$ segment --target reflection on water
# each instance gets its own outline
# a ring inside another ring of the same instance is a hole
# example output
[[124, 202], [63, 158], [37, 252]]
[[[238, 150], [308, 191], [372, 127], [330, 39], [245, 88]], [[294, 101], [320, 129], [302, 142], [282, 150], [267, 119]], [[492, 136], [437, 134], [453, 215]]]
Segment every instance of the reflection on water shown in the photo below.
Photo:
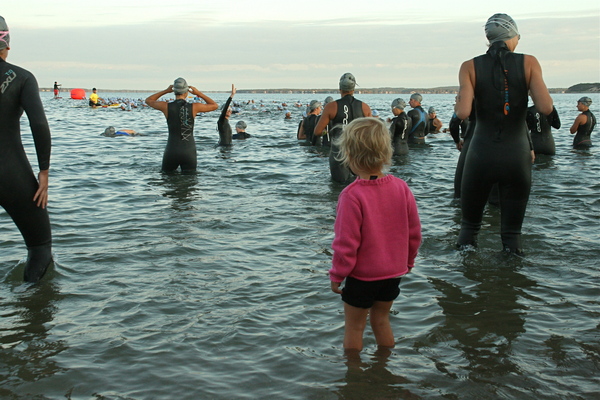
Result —
[[[20, 284], [18, 277], [22, 277], [22, 269], [25, 265], [21, 264], [11, 272], [7, 278], [9, 285], [2, 287], [0, 298], [0, 308], [2, 312], [0, 323], [0, 381], [3, 385], [0, 389], [0, 396], [13, 396], [11, 382], [21, 386], [25, 382], [32, 383], [42, 379], [50, 377], [66, 370], [55, 361], [54, 357], [67, 349], [67, 343], [63, 340], [49, 339], [49, 331], [55, 314], [59, 309], [58, 304], [64, 296], [60, 294], [57, 284], [52, 281], [52, 271], [47, 272], [49, 276], [44, 278], [40, 284]], [[20, 382], [15, 382], [11, 377], [19, 377]]]

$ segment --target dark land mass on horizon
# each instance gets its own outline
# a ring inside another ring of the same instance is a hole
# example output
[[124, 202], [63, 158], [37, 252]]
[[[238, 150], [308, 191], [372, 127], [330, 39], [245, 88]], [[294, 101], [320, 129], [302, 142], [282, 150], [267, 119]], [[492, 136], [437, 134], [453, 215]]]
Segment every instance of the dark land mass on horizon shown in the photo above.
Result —
[[[394, 88], [390, 87], [374, 88], [356, 88], [355, 92], [358, 94], [409, 94], [417, 92], [423, 94], [454, 94], [458, 93], [459, 86], [443, 86], [445, 87], [425, 88]], [[340, 92], [336, 89], [301, 89], [284, 88], [280, 89], [237, 89], [237, 93], [256, 94], [330, 94]], [[600, 93], [600, 83], [580, 83], [567, 88], [549, 88], [549, 93]], [[158, 90], [139, 90], [117, 89], [108, 89], [98, 88], [99, 91], [110, 92], [149, 93], [153, 93]], [[224, 93], [228, 92], [227, 90], [219, 91], [214, 91], [206, 90], [205, 93]], [[39, 88], [43, 92], [52, 92], [53, 88]], [[71, 88], [62, 88], [60, 92], [70, 92]], [[85, 89], [91, 91], [92, 89]]]

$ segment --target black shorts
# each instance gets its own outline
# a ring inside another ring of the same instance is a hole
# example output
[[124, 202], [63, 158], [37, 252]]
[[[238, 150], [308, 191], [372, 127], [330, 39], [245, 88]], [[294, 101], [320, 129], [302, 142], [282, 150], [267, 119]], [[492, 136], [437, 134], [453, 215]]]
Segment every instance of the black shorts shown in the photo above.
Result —
[[351, 277], [347, 277], [342, 292], [342, 300], [349, 305], [360, 308], [371, 308], [376, 301], [381, 301], [386, 302], [395, 300], [398, 296], [400, 292], [399, 285], [401, 281], [401, 277], [375, 281], [363, 281]]

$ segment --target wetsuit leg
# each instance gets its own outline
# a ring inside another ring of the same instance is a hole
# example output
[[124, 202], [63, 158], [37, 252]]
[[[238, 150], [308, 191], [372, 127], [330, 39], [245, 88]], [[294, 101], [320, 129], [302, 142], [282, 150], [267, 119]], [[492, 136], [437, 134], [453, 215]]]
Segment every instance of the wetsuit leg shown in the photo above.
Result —
[[172, 145], [168, 144], [163, 155], [162, 166], [162, 172], [174, 172], [180, 165], [182, 171], [188, 172], [195, 171], [197, 167], [197, 155], [194, 141], [191, 143]]
[[514, 173], [510, 174], [503, 179], [499, 184], [499, 189], [501, 216], [501, 239], [505, 250], [516, 254], [523, 255], [521, 236], [521, 231], [530, 192], [531, 184], [531, 166], [526, 164], [520, 170], [520, 174]]
[[2, 182], [1, 188], [3, 192], [0, 197], [2, 206], [14, 221], [24, 239], [28, 249], [28, 256], [24, 274], [25, 281], [36, 282], [42, 277], [52, 262], [51, 245], [51, 228], [47, 209], [39, 207], [32, 200], [38, 185], [37, 181], [33, 175], [25, 175], [16, 168], [12, 177]]

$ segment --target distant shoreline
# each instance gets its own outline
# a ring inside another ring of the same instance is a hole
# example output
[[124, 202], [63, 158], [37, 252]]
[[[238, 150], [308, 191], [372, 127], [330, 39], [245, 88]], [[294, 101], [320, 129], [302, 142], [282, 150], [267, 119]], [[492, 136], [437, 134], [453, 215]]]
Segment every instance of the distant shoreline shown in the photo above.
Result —
[[[417, 92], [423, 94], [454, 94], [458, 93], [459, 86], [445, 86], [447, 87], [424, 88], [393, 88], [389, 87], [377, 88], [357, 88], [356, 92], [360, 94], [411, 94]], [[332, 88], [328, 89], [301, 89], [284, 88], [280, 89], [238, 89], [236, 93], [257, 94], [324, 94], [337, 93], [340, 91]], [[548, 88], [550, 93], [600, 93], [600, 83], [582, 83], [566, 88]], [[100, 92], [129, 93], [154, 93], [160, 90], [145, 90], [111, 89], [99, 88]], [[214, 91], [206, 90], [205, 93], [229, 93], [229, 91]], [[52, 92], [53, 88], [40, 88], [40, 92]], [[74, 88], [61, 88], [61, 92], [69, 92]]]

